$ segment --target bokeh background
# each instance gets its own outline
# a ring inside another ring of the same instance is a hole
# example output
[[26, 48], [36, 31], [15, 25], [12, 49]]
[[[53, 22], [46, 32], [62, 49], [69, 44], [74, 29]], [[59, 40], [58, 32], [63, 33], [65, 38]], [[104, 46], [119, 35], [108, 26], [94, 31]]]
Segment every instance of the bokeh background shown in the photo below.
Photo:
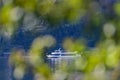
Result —
[[[0, 0], [0, 56], [2, 57], [4, 53], [10, 53], [7, 59], [9, 63], [12, 67], [12, 72], [13, 80], [119, 80], [120, 78], [120, 21], [120, 0]], [[64, 50], [73, 51], [77, 51], [82, 57], [75, 61], [75, 66], [68, 70], [68, 66], [64, 67], [60, 68], [53, 73], [50, 68], [46, 62], [46, 55], [51, 53], [53, 51], [59, 48]], [[28, 73], [29, 78], [23, 78], [27, 75], [25, 74]], [[77, 78], [78, 76], [83, 78]], [[0, 60], [3, 62], [5, 61]]]

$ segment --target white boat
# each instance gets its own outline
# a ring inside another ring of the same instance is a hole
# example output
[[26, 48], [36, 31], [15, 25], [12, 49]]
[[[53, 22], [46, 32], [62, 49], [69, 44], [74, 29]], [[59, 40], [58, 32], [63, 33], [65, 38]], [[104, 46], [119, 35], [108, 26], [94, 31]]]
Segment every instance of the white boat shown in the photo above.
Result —
[[65, 51], [64, 51], [60, 49], [56, 50], [50, 54], [46, 56], [49, 58], [69, 58], [76, 57], [80, 57], [80, 55], [76, 53], [78, 52], [77, 51], [71, 52], [67, 51], [69, 52]]

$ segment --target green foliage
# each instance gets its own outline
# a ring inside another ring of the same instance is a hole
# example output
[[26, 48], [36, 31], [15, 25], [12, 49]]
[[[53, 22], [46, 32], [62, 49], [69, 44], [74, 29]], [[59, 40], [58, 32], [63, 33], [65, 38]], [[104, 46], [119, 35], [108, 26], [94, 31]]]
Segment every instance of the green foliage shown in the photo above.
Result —
[[[11, 55], [10, 58], [10, 62], [15, 69], [14, 72], [14, 76], [17, 80], [21, 80], [24, 76], [27, 69], [27, 68], [31, 67], [32, 70], [34, 74], [35, 80], [69, 80], [70, 74], [74, 74], [74, 72], [78, 72], [77, 76], [78, 75], [84, 74], [83, 79], [84, 80], [109, 80], [109, 77], [113, 80], [118, 80], [120, 74], [119, 70], [120, 52], [120, 3], [119, 1], [112, 6], [115, 16], [104, 15], [104, 13], [102, 12], [100, 4], [96, 1], [92, 0], [5, 0], [1, 0], [0, 3], [0, 34], [2, 34], [9, 38], [14, 35], [15, 31], [17, 30], [21, 23], [26, 23], [26, 25], [31, 26], [27, 28], [35, 29], [31, 27], [36, 27], [36, 24], [32, 26], [28, 25], [31, 23], [35, 20], [36, 22], [40, 20], [40, 16], [41, 17], [47, 22], [50, 24], [55, 25], [53, 24], [58, 24], [64, 21], [68, 21], [70, 23], [77, 23], [83, 16], [87, 16], [88, 21], [86, 24], [86, 29], [92, 31], [91, 27], [97, 27], [101, 29], [103, 29], [100, 37], [102, 38], [100, 42], [97, 43], [96, 48], [95, 46], [92, 50], [84, 51], [88, 48], [87, 47], [84, 40], [79, 39], [75, 40], [70, 38], [66, 38], [63, 42], [63, 46], [65, 50], [73, 51], [77, 51], [81, 56], [80, 58], [76, 60], [73, 66], [67, 65], [63, 62], [62, 67], [59, 67], [55, 72], [51, 72], [50, 67], [45, 63], [43, 57], [45, 47], [46, 48], [48, 48], [54, 45], [56, 41], [55, 41], [54, 37], [53, 37], [49, 35], [43, 37], [39, 37], [33, 41], [33, 42], [30, 49], [27, 53], [28, 54], [26, 57], [25, 53], [26, 54], [23, 50], [13, 50]], [[111, 76], [108, 76], [108, 75], [107, 72], [109, 72]], [[30, 18], [34, 20], [32, 22]], [[87, 31], [86, 34], [88, 34]], [[28, 15], [31, 14], [33, 15]], [[27, 19], [24, 18], [26, 17]], [[45, 27], [47, 26], [42, 26]]]

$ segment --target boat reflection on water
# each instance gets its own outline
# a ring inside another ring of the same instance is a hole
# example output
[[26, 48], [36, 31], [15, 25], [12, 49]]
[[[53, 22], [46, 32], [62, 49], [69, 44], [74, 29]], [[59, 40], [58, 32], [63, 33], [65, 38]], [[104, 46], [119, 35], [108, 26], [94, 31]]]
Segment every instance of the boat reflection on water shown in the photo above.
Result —
[[81, 55], [78, 54], [77, 51], [73, 52], [65, 51], [59, 49], [57, 50], [56, 50], [50, 54], [48, 56], [47, 54], [47, 59], [48, 63], [53, 71], [54, 71], [59, 68], [63, 66], [65, 64], [66, 65], [70, 65], [65, 67], [69, 68], [71, 65], [73, 67], [75, 63], [75, 61], [79, 58], [80, 58]]

